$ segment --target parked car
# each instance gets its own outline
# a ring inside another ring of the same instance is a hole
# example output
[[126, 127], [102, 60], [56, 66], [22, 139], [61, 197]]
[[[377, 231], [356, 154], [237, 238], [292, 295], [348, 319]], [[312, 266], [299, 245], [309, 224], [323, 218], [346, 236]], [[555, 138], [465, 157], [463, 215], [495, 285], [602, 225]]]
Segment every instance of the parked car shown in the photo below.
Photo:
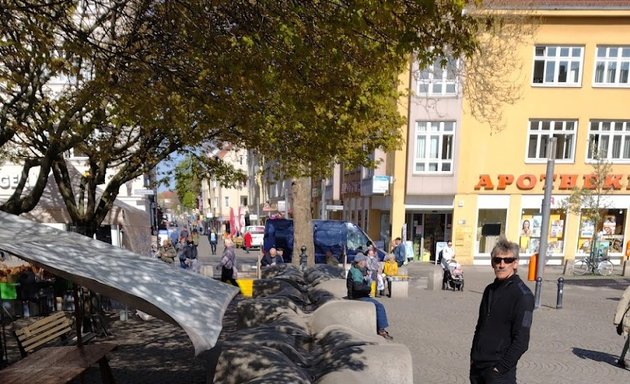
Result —
[[[354, 260], [354, 256], [358, 253], [365, 253], [370, 245], [374, 243], [363, 230], [353, 223], [345, 221], [333, 220], [312, 220], [313, 236], [315, 251], [315, 263], [326, 263], [325, 254], [329, 249], [337, 258], [344, 253], [347, 255], [347, 261], [350, 262]], [[294, 251], [294, 242], [293, 221], [288, 219], [271, 219], [266, 222], [264, 237], [264, 250], [267, 251], [272, 247], [283, 248], [284, 252], [283, 256], [286, 262], [291, 262], [292, 258], [294, 254], [299, 255], [299, 250], [296, 254]], [[387, 253], [377, 248], [377, 256], [382, 261]]]
[[252, 237], [252, 248], [261, 248], [263, 245], [264, 238], [265, 228], [264, 226], [256, 225], [245, 226], [244, 232], [250, 232]]

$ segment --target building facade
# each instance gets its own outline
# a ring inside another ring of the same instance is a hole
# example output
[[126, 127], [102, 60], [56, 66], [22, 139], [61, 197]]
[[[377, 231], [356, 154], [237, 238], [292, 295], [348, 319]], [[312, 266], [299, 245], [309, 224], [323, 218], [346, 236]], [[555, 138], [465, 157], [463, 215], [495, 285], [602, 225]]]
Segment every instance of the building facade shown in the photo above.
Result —
[[[490, 134], [489, 127], [476, 121], [464, 108], [461, 121], [457, 166], [457, 185], [453, 205], [453, 239], [460, 263], [489, 264], [490, 251], [497, 237], [502, 234], [519, 243], [525, 257], [537, 251], [541, 234], [541, 210], [548, 159], [546, 151], [548, 140], [554, 136], [557, 140], [554, 158], [553, 188], [551, 194], [548, 236], [549, 264], [559, 264], [588, 253], [593, 230], [600, 234], [601, 246], [607, 249], [613, 263], [618, 263], [628, 250], [630, 194], [630, 102], [630, 2], [580, 2], [556, 1], [553, 7], [545, 7], [549, 2], [532, 2], [538, 9], [530, 14], [538, 24], [531, 41], [522, 44], [514, 51], [505, 53], [517, 56], [523, 67], [507, 74], [499, 81], [513, 81], [518, 85], [520, 96], [514, 104], [504, 106], [505, 123], [502, 130]], [[588, 186], [594, 170], [594, 148], [613, 168], [606, 180], [607, 194], [602, 203], [602, 221], [609, 222], [596, 227], [581, 214], [573, 214], [564, 209], [563, 202], [571, 193], [574, 187]], [[502, 1], [503, 5], [519, 4], [514, 1]]]
[[[207, 225], [215, 228], [216, 230], [231, 233], [235, 233], [243, 228], [249, 220], [249, 206], [250, 202], [248, 186], [250, 180], [235, 188], [229, 188], [222, 186], [216, 179], [202, 181], [200, 212], [203, 214]], [[232, 166], [236, 169], [248, 174], [248, 151], [243, 149], [237, 149], [228, 144], [224, 144], [221, 148], [214, 148], [207, 154], [210, 156], [216, 156]]]

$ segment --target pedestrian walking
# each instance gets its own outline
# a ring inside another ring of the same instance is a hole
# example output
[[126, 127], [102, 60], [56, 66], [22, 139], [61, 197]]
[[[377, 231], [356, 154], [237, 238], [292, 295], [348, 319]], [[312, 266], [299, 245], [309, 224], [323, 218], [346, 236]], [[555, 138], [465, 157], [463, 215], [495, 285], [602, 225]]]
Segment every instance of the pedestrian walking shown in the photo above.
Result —
[[622, 368], [626, 368], [625, 356], [630, 346], [630, 285], [625, 290], [617, 306], [614, 319], [614, 323], [616, 326], [617, 333], [626, 337], [626, 339], [619, 358], [616, 362], [617, 365]]
[[212, 255], [216, 255], [216, 251], [218, 239], [218, 235], [215, 229], [213, 227], [208, 234], [208, 239], [211, 247], [211, 251]]
[[234, 249], [234, 243], [229, 239], [225, 239], [225, 248], [222, 256], [221, 263], [221, 282], [228, 282], [234, 286], [239, 287], [236, 279], [235, 273], [236, 265], [236, 257]]
[[252, 246], [252, 236], [250, 232], [248, 231], [244, 233], [243, 239], [243, 243], [247, 254], [249, 254], [249, 250]]
[[485, 288], [479, 310], [479, 315], [474, 335], [471, 351], [470, 384], [516, 384], [516, 369], [518, 361], [528, 348], [533, 315], [534, 295], [517, 274], [519, 254], [519, 245], [501, 237], [491, 251], [491, 264], [495, 274], [495, 281]]

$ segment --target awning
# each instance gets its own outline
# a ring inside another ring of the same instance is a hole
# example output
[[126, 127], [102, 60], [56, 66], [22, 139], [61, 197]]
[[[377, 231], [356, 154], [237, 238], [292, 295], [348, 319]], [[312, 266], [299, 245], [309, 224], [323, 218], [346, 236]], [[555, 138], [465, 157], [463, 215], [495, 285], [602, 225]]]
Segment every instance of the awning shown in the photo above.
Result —
[[149, 258], [76, 233], [63, 231], [0, 211], [0, 249], [41, 267], [56, 275], [98, 292], [127, 305], [162, 319], [179, 325], [187, 334], [193, 343], [196, 355], [215, 346], [222, 328], [222, 320], [227, 306], [238, 292], [237, 288], [198, 274], [175, 268], [158, 260]]
[[[150, 255], [151, 245], [151, 226], [149, 213], [125, 203], [117, 198], [101, 224], [106, 225], [117, 225], [122, 228], [125, 234], [122, 240], [124, 247], [136, 253], [146, 255]], [[67, 224], [72, 222], [64, 201], [59, 191], [56, 181], [51, 173], [48, 177], [46, 187], [35, 208], [28, 212], [22, 214], [21, 216], [40, 223], [58, 223]], [[72, 181], [80, 179], [80, 172], [73, 166], [69, 166], [68, 170], [72, 176]], [[99, 198], [102, 192], [99, 188], [96, 194]], [[77, 186], [73, 185], [73, 189], [78, 190]]]

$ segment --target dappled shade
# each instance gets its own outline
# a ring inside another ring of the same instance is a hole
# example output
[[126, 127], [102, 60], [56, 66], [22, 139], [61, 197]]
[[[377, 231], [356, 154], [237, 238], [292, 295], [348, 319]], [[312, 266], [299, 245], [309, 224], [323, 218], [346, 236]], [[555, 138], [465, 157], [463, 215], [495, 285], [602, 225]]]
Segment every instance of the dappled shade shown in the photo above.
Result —
[[222, 319], [228, 304], [238, 292], [237, 288], [198, 274], [174, 268], [158, 260], [148, 258], [94, 239], [75, 233], [63, 231], [0, 211], [0, 249], [41, 267], [52, 273], [164, 320], [176, 323], [183, 328], [191, 340], [197, 355], [215, 345], [222, 328]]

